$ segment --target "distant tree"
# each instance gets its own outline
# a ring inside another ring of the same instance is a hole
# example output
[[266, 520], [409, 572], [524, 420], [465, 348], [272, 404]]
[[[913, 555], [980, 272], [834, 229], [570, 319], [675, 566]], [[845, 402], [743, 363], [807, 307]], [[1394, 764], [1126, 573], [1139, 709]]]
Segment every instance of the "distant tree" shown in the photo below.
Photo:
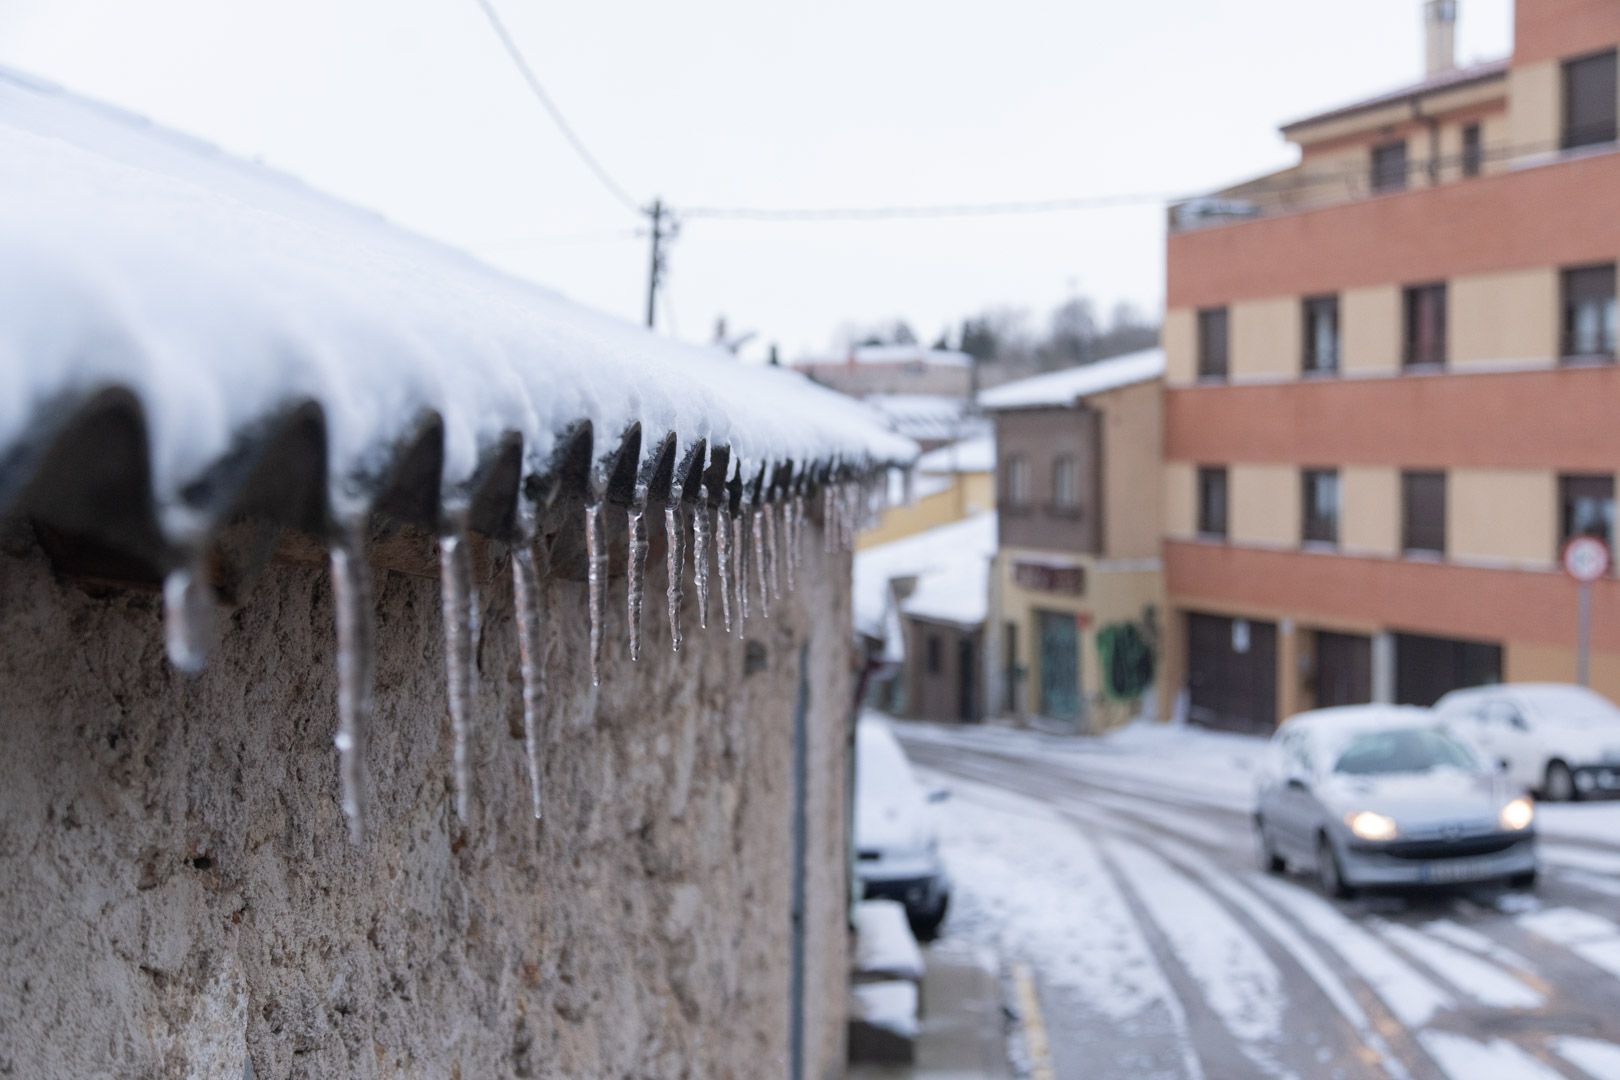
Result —
[[890, 333], [890, 343], [898, 345], [918, 345], [918, 338], [908, 323], [903, 320], [896, 320]]

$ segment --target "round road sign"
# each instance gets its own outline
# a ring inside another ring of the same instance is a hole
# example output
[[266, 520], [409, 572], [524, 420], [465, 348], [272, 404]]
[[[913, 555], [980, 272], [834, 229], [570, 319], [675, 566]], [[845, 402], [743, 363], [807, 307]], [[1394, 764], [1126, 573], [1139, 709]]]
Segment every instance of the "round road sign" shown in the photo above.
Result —
[[1610, 561], [1609, 549], [1604, 542], [1596, 537], [1582, 536], [1567, 541], [1562, 554], [1562, 564], [1567, 573], [1578, 582], [1589, 583], [1602, 577], [1608, 572]]

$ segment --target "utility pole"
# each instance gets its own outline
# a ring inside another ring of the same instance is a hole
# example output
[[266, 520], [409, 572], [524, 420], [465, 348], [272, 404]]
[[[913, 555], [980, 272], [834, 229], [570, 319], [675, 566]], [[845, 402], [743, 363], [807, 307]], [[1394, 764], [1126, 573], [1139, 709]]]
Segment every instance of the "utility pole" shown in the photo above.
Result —
[[673, 239], [676, 233], [676, 224], [673, 215], [668, 213], [660, 199], [655, 199], [651, 205], [643, 211], [651, 221], [650, 236], [651, 240], [646, 315], [646, 327], [651, 328], [655, 327], [657, 294], [665, 272], [665, 242]]

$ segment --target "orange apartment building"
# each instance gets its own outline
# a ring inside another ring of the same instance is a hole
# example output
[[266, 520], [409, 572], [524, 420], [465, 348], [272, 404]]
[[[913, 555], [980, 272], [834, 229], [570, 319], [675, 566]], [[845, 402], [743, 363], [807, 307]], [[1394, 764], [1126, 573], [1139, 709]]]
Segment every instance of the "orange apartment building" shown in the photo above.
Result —
[[[1284, 126], [1302, 154], [1297, 167], [1173, 208], [1167, 262], [1164, 563], [1168, 606], [1166, 672], [1196, 723], [1263, 731], [1300, 708], [1374, 700], [1428, 704], [1448, 688], [1487, 681], [1574, 680], [1577, 586], [1557, 568], [1562, 542], [1578, 533], [1613, 541], [1615, 476], [1620, 466], [1620, 368], [1616, 367], [1616, 262], [1620, 257], [1620, 155], [1615, 142], [1620, 1], [1518, 0], [1512, 57], [1463, 69], [1452, 64], [1456, 0], [1428, 0], [1428, 75], [1415, 85]], [[1612, 575], [1592, 587], [1591, 684], [1620, 700], [1620, 583]]]

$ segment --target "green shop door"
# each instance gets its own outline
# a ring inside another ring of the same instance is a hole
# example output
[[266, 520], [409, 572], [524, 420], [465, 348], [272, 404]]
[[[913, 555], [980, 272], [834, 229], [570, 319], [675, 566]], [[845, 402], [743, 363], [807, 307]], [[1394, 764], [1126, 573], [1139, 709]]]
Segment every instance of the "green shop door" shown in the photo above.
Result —
[[1040, 658], [1040, 714], [1057, 719], [1074, 719], [1080, 717], [1081, 705], [1079, 671], [1079, 647], [1077, 623], [1074, 614], [1066, 612], [1037, 611]]

